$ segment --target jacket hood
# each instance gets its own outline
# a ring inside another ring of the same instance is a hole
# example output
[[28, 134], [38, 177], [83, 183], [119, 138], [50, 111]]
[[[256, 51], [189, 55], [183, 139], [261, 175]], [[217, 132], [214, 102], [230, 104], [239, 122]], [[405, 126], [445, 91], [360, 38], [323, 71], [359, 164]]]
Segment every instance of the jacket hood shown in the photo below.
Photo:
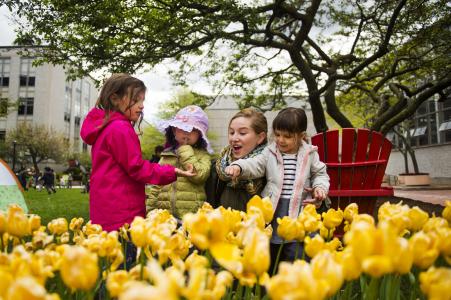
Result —
[[87, 115], [83, 122], [80, 134], [81, 137], [84, 142], [89, 145], [93, 145], [97, 139], [100, 133], [106, 125], [110, 123], [115, 120], [128, 120], [125, 116], [118, 112], [112, 111], [110, 114], [109, 119], [105, 124], [104, 121], [106, 112], [104, 110], [97, 108], [93, 108]]

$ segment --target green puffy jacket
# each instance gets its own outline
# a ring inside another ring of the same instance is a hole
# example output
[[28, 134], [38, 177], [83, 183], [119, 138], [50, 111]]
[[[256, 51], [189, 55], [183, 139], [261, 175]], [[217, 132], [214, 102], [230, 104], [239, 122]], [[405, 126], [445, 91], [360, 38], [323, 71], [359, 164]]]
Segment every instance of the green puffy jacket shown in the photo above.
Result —
[[206, 150], [194, 148], [189, 145], [185, 145], [178, 148], [176, 153], [169, 151], [165, 151], [161, 154], [160, 165], [169, 164], [176, 167], [185, 169], [186, 164], [192, 164], [197, 173], [194, 177], [178, 177], [176, 182], [165, 186], [158, 186], [154, 185], [147, 189], [147, 202], [146, 200], [147, 211], [158, 208], [169, 210], [176, 218], [181, 219], [185, 213], [196, 212], [206, 200], [206, 196], [204, 186], [210, 174], [211, 162], [210, 156]]

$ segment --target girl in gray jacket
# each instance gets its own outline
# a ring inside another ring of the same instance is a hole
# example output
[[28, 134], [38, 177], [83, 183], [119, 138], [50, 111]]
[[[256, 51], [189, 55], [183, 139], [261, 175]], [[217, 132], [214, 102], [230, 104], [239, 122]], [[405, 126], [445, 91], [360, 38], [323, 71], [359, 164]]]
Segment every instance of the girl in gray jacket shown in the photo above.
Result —
[[[272, 224], [273, 228], [273, 235], [271, 239], [271, 255], [273, 259], [282, 244], [282, 240], [277, 234], [277, 219], [286, 216], [297, 218], [303, 206], [312, 202], [318, 207], [326, 199], [329, 188], [329, 177], [326, 172], [326, 165], [320, 161], [316, 147], [306, 143], [307, 118], [304, 110], [292, 107], [281, 110], [274, 120], [273, 125], [274, 142], [265, 148], [262, 153], [252, 158], [236, 160], [224, 171], [233, 178], [248, 179], [266, 176], [267, 183], [262, 192], [263, 197], [270, 196], [275, 212]], [[297, 244], [293, 241], [284, 242], [280, 260], [292, 261], [296, 259], [295, 255]], [[302, 256], [303, 247], [298, 253], [298, 257]]]

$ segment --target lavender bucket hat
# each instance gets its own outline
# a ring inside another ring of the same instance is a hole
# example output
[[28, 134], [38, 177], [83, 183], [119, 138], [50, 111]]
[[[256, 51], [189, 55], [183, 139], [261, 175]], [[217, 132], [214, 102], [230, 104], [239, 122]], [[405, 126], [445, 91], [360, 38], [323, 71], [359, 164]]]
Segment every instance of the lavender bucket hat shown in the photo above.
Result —
[[167, 128], [171, 126], [178, 128], [187, 132], [192, 132], [193, 128], [199, 130], [201, 133], [201, 138], [206, 142], [207, 148], [208, 153], [212, 154], [213, 150], [209, 141], [207, 137], [208, 127], [208, 117], [204, 111], [198, 106], [191, 105], [182, 109], [177, 113], [173, 119], [167, 120], [163, 120], [157, 123], [157, 127], [160, 132], [165, 133]]

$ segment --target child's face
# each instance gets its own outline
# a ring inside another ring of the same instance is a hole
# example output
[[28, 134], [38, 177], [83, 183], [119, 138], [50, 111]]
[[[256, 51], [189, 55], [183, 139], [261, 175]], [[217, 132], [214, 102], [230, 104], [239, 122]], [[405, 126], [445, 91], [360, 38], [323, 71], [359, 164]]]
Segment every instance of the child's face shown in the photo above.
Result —
[[295, 154], [297, 153], [299, 148], [302, 143], [302, 138], [303, 140], [304, 133], [294, 134], [286, 131], [276, 130], [274, 132], [275, 141], [278, 148], [282, 153], [289, 154]]
[[197, 143], [197, 142], [200, 137], [200, 133], [197, 129], [193, 129], [191, 132], [187, 132], [183, 130], [176, 127], [173, 128], [173, 134], [174, 132], [175, 139], [179, 145], [191, 145], [191, 146]]
[[232, 120], [229, 127], [228, 132], [228, 138], [229, 144], [232, 150], [232, 157], [235, 159], [239, 159], [245, 156], [255, 149], [257, 146], [263, 142], [267, 134], [264, 132], [257, 134], [252, 127], [252, 119], [244, 117], [239, 117]]
[[129, 120], [133, 122], [137, 122], [141, 116], [144, 108], [145, 93], [143, 93], [145, 92], [139, 93], [137, 98], [137, 102], [135, 103], [130, 107], [129, 108], [130, 100], [127, 95], [123, 97], [119, 105], [119, 108]]

